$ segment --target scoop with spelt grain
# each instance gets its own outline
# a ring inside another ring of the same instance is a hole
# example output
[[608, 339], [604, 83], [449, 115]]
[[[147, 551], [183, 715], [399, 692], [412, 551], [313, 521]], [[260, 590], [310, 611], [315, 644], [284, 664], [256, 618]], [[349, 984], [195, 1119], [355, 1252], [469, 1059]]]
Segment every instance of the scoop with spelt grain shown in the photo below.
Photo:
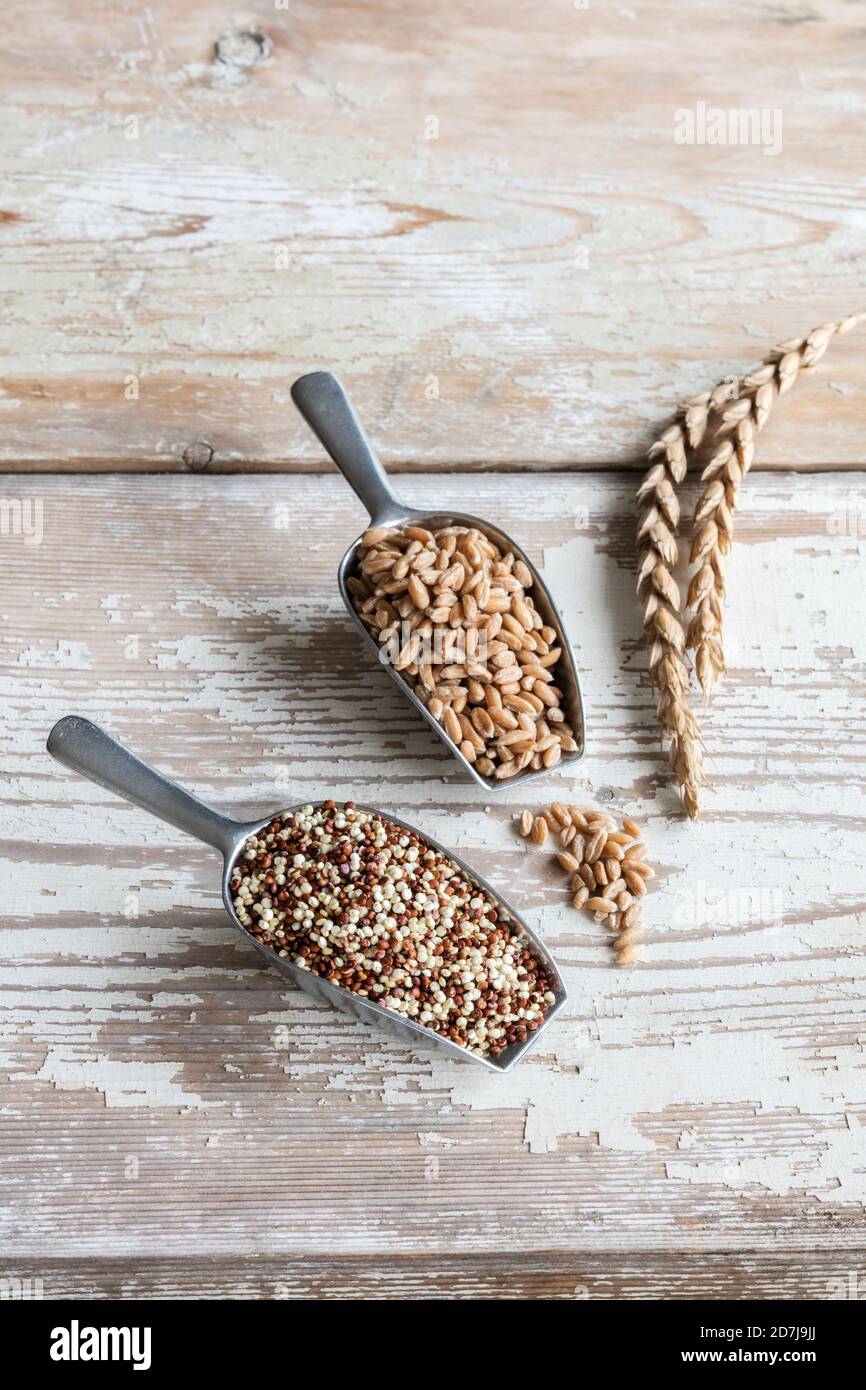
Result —
[[358, 551], [358, 571], [347, 583], [360, 619], [380, 645], [383, 659], [389, 660], [463, 755], [484, 775], [501, 782], [531, 771], [552, 770], [579, 746], [562, 706], [563, 688], [557, 681], [563, 646], [556, 630], [544, 622], [533, 601], [531, 570], [511, 551], [502, 549], [475, 528], [456, 525], [430, 531], [422, 527], [376, 528], [365, 533]]

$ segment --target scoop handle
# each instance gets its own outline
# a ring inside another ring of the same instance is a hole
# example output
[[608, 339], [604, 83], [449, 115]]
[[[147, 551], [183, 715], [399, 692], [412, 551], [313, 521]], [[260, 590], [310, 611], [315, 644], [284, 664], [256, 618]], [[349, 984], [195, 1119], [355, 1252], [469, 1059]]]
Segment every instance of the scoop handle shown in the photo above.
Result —
[[65, 716], [54, 725], [47, 740], [47, 751], [59, 762], [172, 825], [228, 855], [237, 841], [241, 824], [215, 811], [148, 765], [114, 739], [104, 730], [85, 717]]
[[395, 493], [380, 462], [372, 449], [345, 388], [331, 372], [319, 371], [301, 377], [291, 386], [291, 395], [297, 408], [369, 512], [373, 525], [386, 525], [406, 516], [411, 511]]

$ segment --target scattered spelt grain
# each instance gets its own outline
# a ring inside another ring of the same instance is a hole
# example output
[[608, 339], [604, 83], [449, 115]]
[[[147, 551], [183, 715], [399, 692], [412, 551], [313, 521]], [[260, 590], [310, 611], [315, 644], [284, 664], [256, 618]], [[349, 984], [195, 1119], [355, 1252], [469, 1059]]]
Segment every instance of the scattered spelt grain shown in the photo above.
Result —
[[627, 817], [620, 828], [610, 814], [591, 807], [566, 806], [558, 801], [533, 816], [526, 810], [520, 816], [521, 833], [542, 845], [550, 834], [558, 835], [562, 848], [554, 853], [557, 863], [569, 877], [572, 906], [592, 912], [594, 921], [611, 931], [615, 960], [618, 965], [629, 964], [637, 958], [637, 946], [641, 932], [642, 899], [647, 893], [646, 880], [654, 873], [643, 857], [646, 847], [636, 823]]
[[548, 825], [546, 819], [542, 816], [536, 816], [533, 822], [531, 830], [531, 838], [533, 842], [538, 845], [543, 845], [547, 839], [548, 831]]
[[577, 871], [579, 867], [579, 861], [571, 854], [565, 851], [558, 851], [555, 856], [556, 859], [561, 868], [567, 872], [572, 873]]

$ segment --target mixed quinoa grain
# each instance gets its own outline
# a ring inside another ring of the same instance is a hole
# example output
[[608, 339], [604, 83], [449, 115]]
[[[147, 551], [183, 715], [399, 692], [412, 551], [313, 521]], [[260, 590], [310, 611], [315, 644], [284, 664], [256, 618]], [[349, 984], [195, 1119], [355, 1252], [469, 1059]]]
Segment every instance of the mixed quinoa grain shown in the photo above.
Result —
[[509, 919], [493, 898], [468, 879], [457, 864], [418, 835], [376, 813], [329, 801], [278, 816], [247, 840], [232, 870], [231, 885], [235, 911], [246, 930], [257, 940], [296, 965], [478, 1053], [495, 1056], [536, 1030], [555, 1001], [554, 979], [520, 928]]

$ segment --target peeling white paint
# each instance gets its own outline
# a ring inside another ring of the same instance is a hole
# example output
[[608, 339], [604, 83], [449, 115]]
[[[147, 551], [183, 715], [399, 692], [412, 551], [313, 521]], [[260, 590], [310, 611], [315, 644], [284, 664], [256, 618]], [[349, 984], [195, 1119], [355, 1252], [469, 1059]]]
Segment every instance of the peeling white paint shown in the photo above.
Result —
[[74, 1049], [64, 1050], [50, 1049], [37, 1075], [40, 1080], [48, 1081], [61, 1090], [91, 1089], [103, 1094], [106, 1108], [149, 1106], [195, 1109], [209, 1108], [218, 1103], [206, 1101], [188, 1092], [174, 1082], [182, 1069], [181, 1063], [149, 1061], [121, 1062], [101, 1054], [94, 1056]]
[[45, 646], [31, 645], [20, 652], [17, 658], [17, 666], [31, 669], [90, 670], [93, 663], [92, 655], [86, 644], [65, 640], [59, 640], [52, 649]]

